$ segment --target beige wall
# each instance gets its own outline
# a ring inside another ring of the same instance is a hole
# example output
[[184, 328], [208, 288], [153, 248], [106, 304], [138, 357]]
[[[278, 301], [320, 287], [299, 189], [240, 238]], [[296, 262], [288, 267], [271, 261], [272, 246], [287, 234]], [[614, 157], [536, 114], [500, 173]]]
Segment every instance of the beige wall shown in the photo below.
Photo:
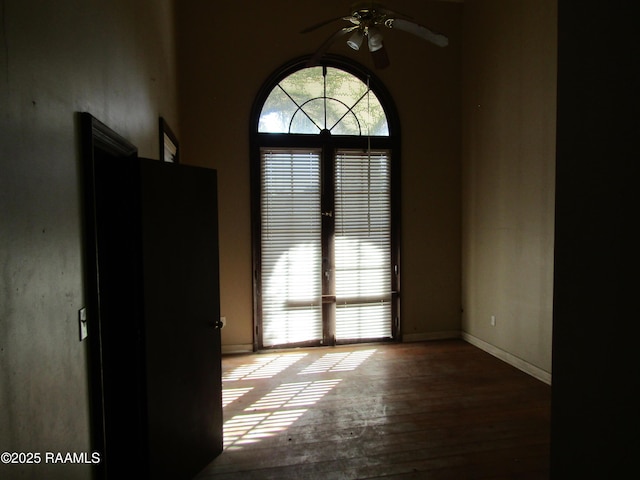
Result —
[[[252, 295], [249, 162], [249, 115], [253, 101], [263, 83], [278, 67], [296, 57], [312, 53], [331, 34], [344, 24], [339, 22], [302, 36], [299, 31], [320, 21], [348, 13], [345, 2], [338, 0], [319, 2], [292, 2], [288, 0], [217, 2], [182, 0], [177, 3], [182, 160], [186, 162], [216, 168], [219, 173], [221, 288], [221, 314], [227, 318], [227, 325], [223, 331], [223, 345], [229, 348], [252, 345]], [[450, 46], [443, 50], [401, 31], [384, 31], [391, 62], [390, 69], [375, 72], [390, 92], [399, 112], [402, 131], [402, 306], [403, 331], [408, 338], [419, 339], [460, 331], [460, 129], [460, 58], [462, 5], [457, 3], [406, 1], [393, 2], [393, 8], [410, 14], [418, 20], [450, 36]], [[354, 52], [341, 41], [331, 48], [330, 52], [349, 56], [367, 67], [373, 68], [366, 51]]]
[[[118, 0], [109, 2], [6, 0], [1, 2], [0, 21], [0, 428], [0, 451], [45, 452], [84, 452], [90, 449], [86, 342], [78, 341], [78, 311], [84, 304], [82, 265], [79, 135], [75, 112], [88, 111], [137, 145], [141, 155], [158, 158], [158, 115], [164, 116], [178, 130], [171, 0]], [[55, 478], [73, 479], [90, 478], [88, 465], [47, 465], [43, 463], [36, 466], [0, 465], [0, 479]]]
[[[462, 328], [470, 340], [516, 362], [523, 361], [533, 368], [532, 373], [550, 381], [551, 364], [555, 166], [557, 21], [556, 0], [467, 0], [464, 6], [463, 95], [462, 99], [463, 123], [463, 313]], [[491, 315], [496, 317], [496, 326], [490, 326]]]

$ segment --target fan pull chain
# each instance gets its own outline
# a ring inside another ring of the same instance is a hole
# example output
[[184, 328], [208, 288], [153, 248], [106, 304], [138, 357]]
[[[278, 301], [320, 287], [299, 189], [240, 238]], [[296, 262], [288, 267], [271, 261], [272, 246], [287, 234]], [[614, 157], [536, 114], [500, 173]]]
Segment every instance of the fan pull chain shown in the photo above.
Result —
[[370, 133], [371, 125], [370, 100], [371, 91], [370, 86], [370, 76], [367, 74], [367, 113], [368, 117], [367, 126], [367, 204], [368, 202], [367, 209], [368, 235], [371, 235], [371, 162], [371, 131]]

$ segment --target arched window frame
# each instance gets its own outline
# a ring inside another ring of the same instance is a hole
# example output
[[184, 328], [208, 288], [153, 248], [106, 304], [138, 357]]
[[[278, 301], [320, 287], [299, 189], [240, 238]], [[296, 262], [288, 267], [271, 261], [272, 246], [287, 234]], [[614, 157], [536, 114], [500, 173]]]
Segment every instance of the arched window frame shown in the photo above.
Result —
[[400, 279], [401, 275], [400, 250], [400, 224], [401, 220], [400, 193], [401, 138], [399, 117], [389, 92], [373, 72], [346, 57], [328, 54], [319, 62], [320, 66], [335, 67], [353, 75], [369, 86], [375, 94], [383, 108], [387, 119], [389, 136], [351, 135], [332, 135], [324, 129], [318, 134], [288, 133], [269, 133], [259, 132], [259, 121], [263, 106], [271, 92], [282, 80], [299, 70], [306, 68], [311, 56], [300, 57], [281, 66], [264, 82], [254, 101], [251, 112], [249, 129], [250, 143], [251, 216], [252, 244], [253, 320], [253, 348], [258, 351], [259, 321], [261, 315], [259, 301], [261, 282], [261, 259], [260, 255], [261, 235], [261, 214], [260, 195], [261, 189], [260, 166], [260, 149], [267, 147], [290, 147], [328, 148], [333, 151], [340, 148], [385, 149], [392, 151], [391, 174], [391, 263], [394, 269], [392, 287], [396, 299], [393, 303], [393, 338], [397, 341], [402, 341], [402, 331], [400, 319]]

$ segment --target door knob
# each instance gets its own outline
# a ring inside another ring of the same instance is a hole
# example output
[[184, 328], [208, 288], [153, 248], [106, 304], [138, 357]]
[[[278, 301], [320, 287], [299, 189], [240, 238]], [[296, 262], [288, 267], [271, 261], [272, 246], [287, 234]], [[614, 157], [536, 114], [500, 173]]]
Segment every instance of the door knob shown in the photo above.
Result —
[[220, 320], [214, 320], [216, 321], [211, 321], [209, 322], [209, 326], [213, 328], [220, 329], [224, 326], [224, 323]]

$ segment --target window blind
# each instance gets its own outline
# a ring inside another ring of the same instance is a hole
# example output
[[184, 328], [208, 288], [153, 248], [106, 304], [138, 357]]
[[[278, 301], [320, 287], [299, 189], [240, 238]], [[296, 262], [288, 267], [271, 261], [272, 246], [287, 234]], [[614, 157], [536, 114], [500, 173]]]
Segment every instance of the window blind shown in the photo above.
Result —
[[261, 206], [262, 224], [261, 243], [262, 301], [262, 329], [264, 346], [270, 346], [318, 340], [322, 339], [321, 268], [321, 190], [320, 150], [310, 149], [261, 149]]
[[391, 211], [390, 182], [390, 155], [388, 151], [377, 151], [367, 152], [352, 150], [341, 150], [336, 153], [335, 166], [335, 276], [336, 300], [336, 340], [388, 338], [392, 336], [391, 301]]

